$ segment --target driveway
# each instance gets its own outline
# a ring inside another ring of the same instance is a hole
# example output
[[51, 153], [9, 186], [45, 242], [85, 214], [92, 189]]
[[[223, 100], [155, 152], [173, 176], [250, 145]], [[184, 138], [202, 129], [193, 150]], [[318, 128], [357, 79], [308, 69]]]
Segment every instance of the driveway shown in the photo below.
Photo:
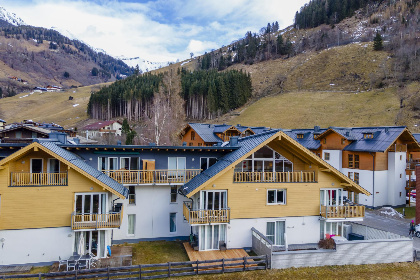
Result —
[[[412, 219], [395, 218], [381, 215], [377, 214], [377, 211], [366, 210], [365, 215], [363, 222], [356, 222], [356, 223], [368, 226], [374, 228], [387, 231], [408, 237], [409, 229], [409, 225]], [[420, 238], [414, 237], [413, 240], [413, 246], [415, 250], [420, 250]]]

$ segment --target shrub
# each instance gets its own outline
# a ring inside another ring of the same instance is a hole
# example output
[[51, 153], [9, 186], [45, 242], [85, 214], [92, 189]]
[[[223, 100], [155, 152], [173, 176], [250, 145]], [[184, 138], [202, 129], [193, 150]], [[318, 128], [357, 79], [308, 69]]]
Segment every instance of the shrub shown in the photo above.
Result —
[[321, 239], [318, 243], [319, 248], [324, 249], [335, 249], [335, 243], [334, 239], [330, 238], [325, 238], [327, 239]]

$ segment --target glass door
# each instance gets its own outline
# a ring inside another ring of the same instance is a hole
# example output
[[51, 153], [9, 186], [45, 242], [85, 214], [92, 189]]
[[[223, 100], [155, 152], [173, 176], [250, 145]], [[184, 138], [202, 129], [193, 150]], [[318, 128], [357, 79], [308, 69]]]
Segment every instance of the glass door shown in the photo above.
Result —
[[[93, 214], [106, 214], [107, 204], [107, 193], [95, 193], [93, 194], [76, 194], [75, 212], [79, 215], [83, 215], [82, 221], [89, 222], [96, 221], [98, 216]], [[98, 215], [103, 219], [105, 218], [105, 215]]]
[[266, 235], [266, 237], [272, 241], [274, 245], [285, 245], [284, 235], [285, 233], [285, 221], [277, 221], [273, 222], [267, 222]]
[[106, 241], [105, 239], [106, 235], [104, 230], [97, 231], [83, 231], [75, 232], [75, 236], [74, 251], [81, 255], [84, 255], [88, 253], [100, 258], [106, 257]]
[[200, 226], [199, 235], [199, 248], [201, 251], [212, 250], [218, 250], [220, 242], [225, 242], [226, 238], [226, 225], [206, 225], [204, 226]]
[[226, 209], [227, 207], [227, 191], [223, 190], [221, 191], [202, 191], [201, 194], [200, 203], [201, 201], [200, 209], [211, 210], [217, 210]]

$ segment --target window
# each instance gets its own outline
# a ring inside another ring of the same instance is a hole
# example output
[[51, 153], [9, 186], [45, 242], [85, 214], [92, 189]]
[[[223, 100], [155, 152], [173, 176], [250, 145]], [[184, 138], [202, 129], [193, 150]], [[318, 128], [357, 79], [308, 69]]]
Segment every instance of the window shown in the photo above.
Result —
[[176, 214], [178, 213], [170, 213], [170, 225], [169, 223], [170, 229], [170, 233], [176, 233]]
[[193, 142], [191, 142], [190, 141], [189, 146], [193, 146]]
[[134, 235], [135, 233], [135, 225], [136, 215], [134, 214], [129, 214], [128, 216], [127, 214], [128, 220], [128, 230], [127, 234], [130, 235]]
[[16, 131], [15, 136], [15, 138], [22, 138], [22, 131]]
[[343, 222], [328, 222], [321, 220], [320, 223], [320, 230], [321, 230], [320, 234], [320, 238], [323, 239], [326, 237], [326, 234], [343, 236]]
[[345, 139], [343, 137], [341, 142], [343, 146], [345, 143]]
[[267, 193], [267, 204], [286, 204], [286, 190], [284, 189], [279, 189], [277, 190], [268, 190]]
[[297, 138], [299, 139], [303, 139], [304, 137], [304, 135], [302, 134], [297, 134]]
[[359, 184], [359, 173], [357, 172], [348, 172], [348, 177], [356, 183]]
[[400, 155], [400, 161], [402, 161], [402, 155]]
[[357, 155], [349, 154], [348, 157], [348, 167], [351, 168], [357, 168], [358, 170], [359, 166], [359, 155]]
[[373, 139], [373, 133], [364, 133], [363, 135], [364, 139]]
[[202, 170], [203, 171], [207, 169], [211, 166], [216, 163], [217, 159], [215, 158], [200, 158], [200, 167]]
[[136, 197], [135, 190], [135, 186], [129, 186], [129, 205], [135, 205], [136, 203]]
[[49, 173], [60, 173], [60, 163], [58, 159], [56, 159], [50, 158], [49, 160], [48, 158], [48, 162], [47, 171]]
[[202, 143], [198, 143], [198, 146], [202, 146]]
[[37, 133], [36, 132], [32, 132], [32, 137], [30, 138], [37, 138]]
[[330, 159], [330, 153], [325, 152], [324, 155], [324, 160], [329, 161]]
[[323, 144], [326, 144], [326, 138], [323, 139]]
[[104, 170], [117, 170], [118, 168], [118, 158], [116, 157], [98, 157], [98, 169], [103, 171]]
[[173, 178], [177, 178], [182, 177], [185, 175], [186, 163], [186, 158], [184, 157], [168, 157], [168, 177]]
[[195, 140], [195, 131], [191, 131], [191, 140]]
[[284, 172], [293, 171], [293, 163], [278, 153], [274, 151], [268, 147], [263, 147], [237, 165], [235, 168], [235, 172]]
[[177, 187], [175, 186], [171, 186], [170, 193], [171, 199], [171, 203], [176, 203], [177, 201]]
[[267, 222], [266, 229], [266, 237], [273, 242], [274, 245], [283, 245], [285, 244], [284, 240], [285, 226], [285, 221], [276, 221], [274, 222]]

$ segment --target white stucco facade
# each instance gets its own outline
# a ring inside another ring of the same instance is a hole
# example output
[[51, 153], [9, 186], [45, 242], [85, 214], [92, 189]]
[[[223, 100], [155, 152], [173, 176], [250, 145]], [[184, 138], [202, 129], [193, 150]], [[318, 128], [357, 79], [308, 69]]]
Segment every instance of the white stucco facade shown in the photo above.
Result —
[[22, 264], [41, 263], [50, 263], [48, 262], [58, 261], [59, 257], [65, 259], [71, 256], [74, 249], [74, 233], [70, 227], [60, 227], [58, 228], [26, 229], [18, 230], [4, 230], [0, 231], [0, 265]]
[[[124, 210], [123, 219], [120, 229], [114, 229], [113, 237], [113, 241], [148, 239], [153, 239], [164, 238], [166, 239], [189, 236], [190, 234], [190, 226], [183, 216], [183, 201], [190, 201], [177, 193], [176, 202], [171, 202], [171, 186], [167, 185], [152, 185], [148, 186], [135, 186], [135, 204], [130, 204], [128, 199], [115, 201], [123, 203]], [[134, 234], [128, 233], [128, 224], [129, 222], [128, 215], [135, 215]], [[176, 232], [170, 232], [170, 213], [176, 213]]]
[[[342, 168], [342, 151], [340, 150], [323, 150], [322, 153], [322, 158], [331, 165], [338, 170], [341, 170]], [[329, 154], [329, 159], [326, 159], [326, 153]]]

